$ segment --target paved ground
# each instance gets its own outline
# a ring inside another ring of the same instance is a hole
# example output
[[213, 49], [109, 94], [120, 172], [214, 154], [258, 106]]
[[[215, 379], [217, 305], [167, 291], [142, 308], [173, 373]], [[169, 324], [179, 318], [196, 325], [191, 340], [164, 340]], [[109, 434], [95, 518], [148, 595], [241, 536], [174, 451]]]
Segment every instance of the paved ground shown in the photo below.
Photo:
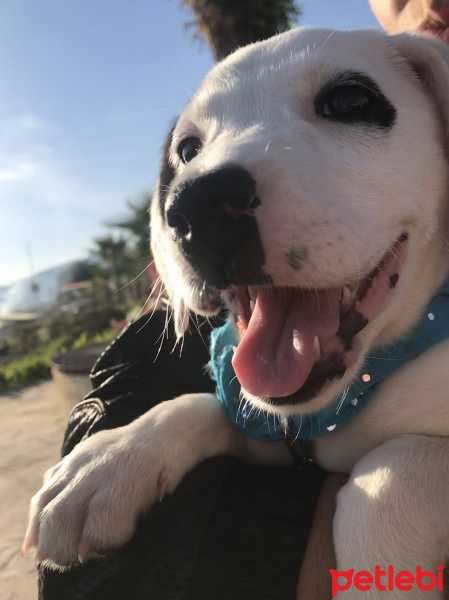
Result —
[[39, 489], [42, 473], [58, 461], [62, 438], [69, 410], [53, 382], [45, 382], [29, 388], [22, 392], [0, 397], [0, 588], [0, 600], [36, 600], [37, 595], [36, 575], [33, 558], [21, 557], [20, 548], [26, 527], [29, 498]]

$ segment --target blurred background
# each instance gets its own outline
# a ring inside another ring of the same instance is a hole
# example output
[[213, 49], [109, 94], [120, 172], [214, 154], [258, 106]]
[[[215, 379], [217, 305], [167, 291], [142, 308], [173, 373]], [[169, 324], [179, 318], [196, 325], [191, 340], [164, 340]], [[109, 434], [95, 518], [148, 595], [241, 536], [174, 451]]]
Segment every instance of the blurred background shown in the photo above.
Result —
[[378, 27], [366, 0], [139, 0], [126, 2], [115, 0], [0, 0], [0, 411], [0, 600], [31, 600], [37, 598], [35, 563], [20, 556], [29, 499], [40, 486], [42, 472], [57, 463], [69, 408], [90, 389], [88, 373], [95, 359], [127, 323], [147, 311], [164, 308], [149, 249], [148, 210], [157, 176], [161, 149], [171, 125], [209, 69], [236, 47], [267, 37], [298, 24], [343, 29]]

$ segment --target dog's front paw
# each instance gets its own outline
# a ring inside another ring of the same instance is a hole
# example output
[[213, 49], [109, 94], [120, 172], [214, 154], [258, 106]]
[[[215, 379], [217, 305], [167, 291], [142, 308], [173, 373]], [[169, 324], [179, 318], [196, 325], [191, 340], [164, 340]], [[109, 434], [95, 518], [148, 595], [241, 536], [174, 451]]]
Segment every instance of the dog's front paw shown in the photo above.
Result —
[[164, 455], [156, 431], [150, 437], [138, 435], [128, 426], [113, 430], [100, 432], [78, 445], [71, 453], [45, 474], [43, 487], [31, 500], [29, 524], [23, 548], [27, 550], [36, 547], [36, 559], [38, 563], [42, 562], [64, 566], [82, 562], [101, 553], [121, 546], [132, 536], [138, 516], [166, 493], [172, 491], [172, 475], [162, 461]]
[[37, 562], [55, 563], [62, 566], [83, 562], [97, 554], [120, 547], [132, 536], [138, 516], [165, 495], [172, 492], [185, 474], [204, 458], [227, 453], [242, 455], [245, 447], [240, 432], [227, 420], [225, 412], [215, 396], [208, 394], [191, 394], [160, 404], [129, 425], [112, 430], [98, 433], [78, 445], [70, 454], [46, 473], [43, 486], [31, 501], [29, 525], [23, 547], [24, 551], [36, 547]]

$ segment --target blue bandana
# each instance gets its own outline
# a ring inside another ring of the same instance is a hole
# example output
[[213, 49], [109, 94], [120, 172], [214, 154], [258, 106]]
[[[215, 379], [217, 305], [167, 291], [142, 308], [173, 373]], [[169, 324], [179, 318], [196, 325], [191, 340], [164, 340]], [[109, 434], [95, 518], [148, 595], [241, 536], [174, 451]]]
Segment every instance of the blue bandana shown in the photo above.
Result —
[[213, 331], [211, 337], [211, 359], [208, 366], [212, 377], [217, 385], [217, 394], [229, 417], [247, 435], [258, 440], [269, 441], [285, 440], [287, 435], [300, 439], [308, 439], [326, 434], [344, 426], [364, 408], [373, 395], [379, 383], [408, 362], [419, 356], [433, 346], [449, 337], [449, 277], [427, 306], [418, 324], [406, 337], [391, 347], [377, 352], [366, 359], [362, 370], [349, 387], [322, 410], [312, 414], [292, 416], [288, 420], [288, 424], [282, 419], [249, 406], [240, 397], [240, 386], [232, 366], [233, 347], [238, 345], [240, 338], [236, 327], [233, 321], [229, 321], [223, 326]]

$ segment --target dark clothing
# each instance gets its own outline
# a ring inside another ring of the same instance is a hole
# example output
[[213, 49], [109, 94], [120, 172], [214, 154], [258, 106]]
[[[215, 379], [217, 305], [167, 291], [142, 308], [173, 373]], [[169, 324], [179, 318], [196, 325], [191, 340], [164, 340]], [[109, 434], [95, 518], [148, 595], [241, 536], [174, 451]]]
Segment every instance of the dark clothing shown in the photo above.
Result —
[[[251, 467], [233, 458], [220, 457], [204, 461], [188, 474], [174, 493], [149, 511], [139, 522], [135, 536], [122, 548], [109, 556], [63, 572], [39, 570], [39, 600], [289, 600], [294, 600], [297, 581], [323, 476], [319, 469], [312, 467], [305, 470]], [[160, 344], [166, 314], [159, 312], [151, 317], [145, 316], [129, 326], [98, 360], [92, 372], [93, 391], [72, 410], [63, 445], [63, 455], [68, 454], [78, 442], [98, 431], [127, 424], [160, 402], [189, 392], [212, 392], [215, 386], [203, 369], [208, 360], [208, 339], [211, 327], [203, 321], [200, 334], [195, 328], [185, 338], [181, 357], [178, 346], [172, 351], [176, 341], [171, 325]]]

